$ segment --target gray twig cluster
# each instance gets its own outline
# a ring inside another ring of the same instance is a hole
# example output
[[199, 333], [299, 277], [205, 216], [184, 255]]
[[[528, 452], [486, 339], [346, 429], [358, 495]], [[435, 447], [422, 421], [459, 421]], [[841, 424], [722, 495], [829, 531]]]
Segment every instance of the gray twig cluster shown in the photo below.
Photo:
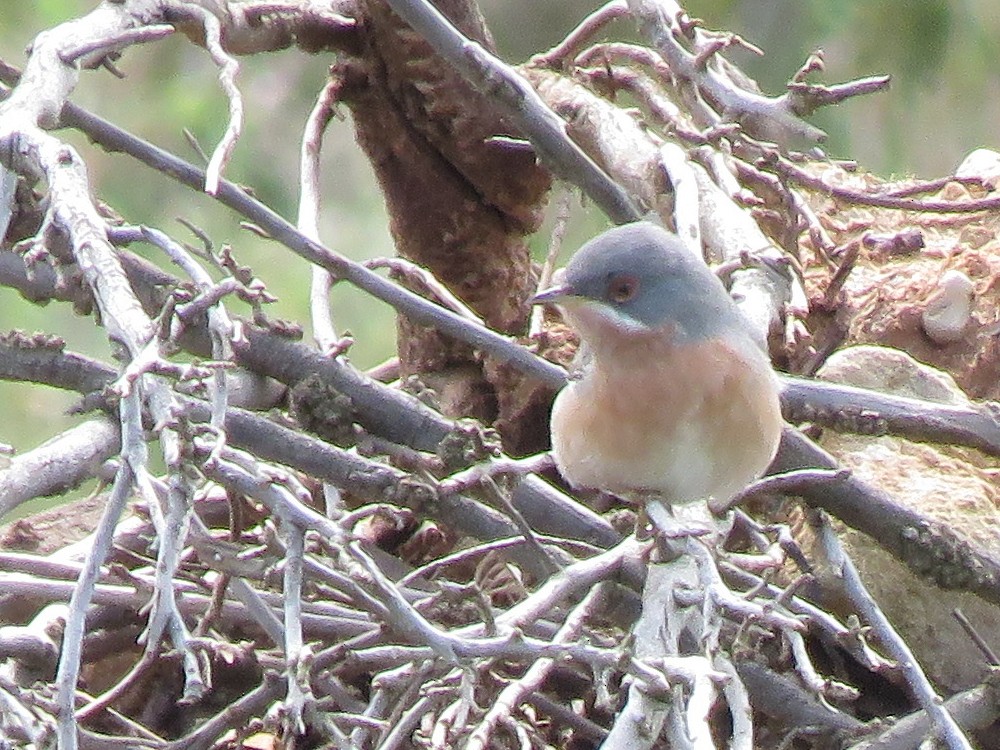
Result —
[[[750, 208], [778, 194], [786, 224], [828, 255], [834, 246], [806, 200], [811, 190], [881, 207], [934, 211], [995, 209], [996, 198], [960, 204], [831, 188], [810, 172], [804, 156], [824, 135], [802, 119], [817, 107], [883, 88], [884, 77], [825, 87], [804, 80], [823, 63], [812, 57], [779, 98], [762, 95], [721, 53], [742, 39], [704, 29], [668, 0], [609, 1], [554, 48], [517, 69], [504, 63], [424, 0], [309, 2], [107, 0], [91, 13], [38, 35], [23, 73], [0, 65], [0, 282], [34, 301], [69, 303], [98, 317], [120, 366], [70, 353], [56, 337], [9, 332], [0, 341], [0, 377], [78, 392], [87, 420], [29, 453], [11, 457], [0, 475], [0, 517], [32, 498], [57, 494], [97, 476], [104, 485], [100, 518], [88, 539], [47, 555], [0, 551], [0, 744], [29, 747], [225, 748], [265, 735], [285, 747], [429, 748], [554, 747], [731, 747], [910, 747], [934, 731], [950, 749], [971, 747], [963, 732], [997, 719], [993, 680], [944, 703], [865, 589], [831, 529], [827, 511], [906, 560], [915, 545], [943, 557], [969, 590], [1000, 604], [998, 563], [847, 472], [805, 435], [789, 425], [773, 476], [746, 490], [740, 504], [764, 493], [798, 494], [859, 621], [835, 615], [804, 597], [812, 569], [785, 525], [757, 522], [737, 507], [717, 507], [707, 526], [663, 545], [634, 532], [634, 513], [600, 514], [555, 483], [547, 456], [507, 457], [493, 431], [473, 420], [447, 418], [402, 387], [359, 371], [343, 355], [352, 341], [337, 334], [326, 297], [333, 283], [348, 282], [543, 389], [561, 386], [566, 372], [536, 354], [531, 343], [493, 330], [434, 270], [402, 258], [359, 264], [325, 247], [318, 236], [320, 152], [323, 133], [346, 83], [334, 76], [318, 97], [302, 138], [299, 217], [295, 225], [223, 177], [245, 121], [237, 56], [290, 46], [344, 52], [386, 4], [435, 52], [440, 69], [454, 68], [510, 129], [482, 147], [530, 150], [545, 169], [584, 192], [616, 223], [654, 212], [721, 269], [761, 340], [804, 346], [809, 302], [787, 247], [762, 230]], [[84, 157], [53, 132], [69, 127], [218, 200], [279, 244], [315, 264], [311, 295], [315, 347], [265, 317], [266, 287], [227, 253], [193, 248], [157, 228], [114, 223], [95, 201]], [[229, 104], [228, 126], [203, 171], [69, 102], [82, 69], [112, 65], [122, 50], [180, 31], [209, 52]], [[789, 421], [858, 432], [889, 432], [1000, 453], [997, 416], [988, 409], [949, 407], [789, 377], [783, 399]], [[902, 682], [915, 698], [914, 714], [896, 724], [869, 722], [854, 707], [865, 688], [851, 683]], [[646, 43], [592, 42], [599, 31], [633, 18]], [[175, 277], [129, 251], [130, 244], [150, 245], [180, 270]], [[612, 102], [620, 91], [642, 104], [643, 117]], [[226, 312], [234, 298], [251, 306], [251, 320]], [[400, 282], [376, 274], [387, 266]]]

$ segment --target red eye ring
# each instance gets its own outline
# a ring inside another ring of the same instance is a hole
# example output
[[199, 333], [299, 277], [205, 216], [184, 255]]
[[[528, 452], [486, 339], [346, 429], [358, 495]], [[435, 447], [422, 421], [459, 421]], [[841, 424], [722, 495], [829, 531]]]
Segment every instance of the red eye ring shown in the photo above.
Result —
[[639, 288], [639, 280], [634, 276], [627, 274], [619, 274], [610, 280], [607, 287], [607, 298], [612, 302], [618, 304], [622, 304], [627, 302], [634, 298]]

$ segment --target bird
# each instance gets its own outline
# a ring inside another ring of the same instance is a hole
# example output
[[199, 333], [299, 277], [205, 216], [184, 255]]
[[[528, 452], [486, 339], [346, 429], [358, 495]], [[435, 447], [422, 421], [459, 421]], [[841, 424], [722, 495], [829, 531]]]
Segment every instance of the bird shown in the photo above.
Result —
[[[715, 499], [724, 503], [764, 473], [776, 453], [783, 426], [779, 400], [780, 383], [770, 361], [721, 281], [677, 236], [651, 221], [642, 221], [611, 228], [584, 244], [552, 279], [552, 285], [532, 297], [532, 304], [555, 304], [582, 341], [568, 381], [556, 395], [550, 418], [552, 452], [558, 471], [572, 487], [596, 489], [649, 504], [652, 497], [661, 508]], [[663, 525], [649, 512], [656, 526]]]

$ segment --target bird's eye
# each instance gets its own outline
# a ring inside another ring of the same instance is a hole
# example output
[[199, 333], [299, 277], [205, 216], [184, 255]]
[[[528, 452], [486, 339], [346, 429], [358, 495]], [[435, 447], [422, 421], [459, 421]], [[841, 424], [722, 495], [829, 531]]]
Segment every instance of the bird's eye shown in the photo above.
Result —
[[634, 297], [638, 290], [639, 282], [636, 277], [629, 275], [619, 275], [612, 278], [608, 285], [607, 292], [608, 299], [617, 304], [625, 303], [629, 301]]

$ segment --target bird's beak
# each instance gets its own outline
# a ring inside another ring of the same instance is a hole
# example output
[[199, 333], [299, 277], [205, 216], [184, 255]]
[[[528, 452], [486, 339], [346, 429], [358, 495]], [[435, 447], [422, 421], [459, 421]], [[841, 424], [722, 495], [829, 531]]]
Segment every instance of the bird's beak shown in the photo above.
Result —
[[535, 305], [549, 303], [555, 303], [576, 295], [576, 293], [572, 285], [565, 281], [565, 275], [562, 268], [552, 276], [552, 285], [536, 294], [531, 300], [531, 304]]
[[574, 296], [574, 290], [569, 284], [550, 287], [538, 293], [530, 300], [533, 305], [548, 303], [553, 303], [561, 301], [568, 297]]

